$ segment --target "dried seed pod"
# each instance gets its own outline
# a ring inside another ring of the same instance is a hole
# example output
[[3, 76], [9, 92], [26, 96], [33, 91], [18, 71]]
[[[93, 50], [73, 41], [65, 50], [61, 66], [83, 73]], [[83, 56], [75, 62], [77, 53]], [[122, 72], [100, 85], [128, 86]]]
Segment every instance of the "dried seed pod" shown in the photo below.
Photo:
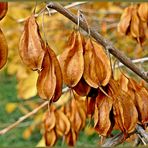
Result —
[[139, 29], [140, 25], [140, 22], [137, 11], [137, 7], [135, 6], [132, 12], [132, 15], [130, 28], [130, 32], [133, 38], [136, 38], [138, 40], [140, 36], [140, 29], [139, 31], [140, 27]]
[[48, 132], [52, 130], [52, 128], [53, 130], [56, 124], [56, 122], [55, 111], [54, 113], [55, 107], [54, 109], [52, 105], [49, 110], [50, 111], [47, 111], [45, 115], [43, 120], [44, 122], [44, 126], [46, 131]]
[[51, 131], [46, 131], [44, 135], [45, 139], [46, 146], [54, 146], [57, 140], [57, 136], [53, 128]]
[[76, 142], [77, 138], [77, 135], [73, 128], [71, 128], [70, 132], [66, 135], [65, 139], [67, 144], [70, 146], [74, 146]]
[[148, 3], [141, 3], [139, 6], [138, 10], [138, 14], [141, 20], [145, 22], [147, 22], [148, 20]]
[[141, 86], [132, 79], [131, 78], [128, 85], [129, 91], [127, 92], [133, 91], [134, 93], [134, 102], [136, 106], [138, 113], [138, 117], [139, 121], [143, 126], [146, 123], [148, 123], [148, 93], [147, 89], [143, 86]]
[[4, 35], [1, 29], [0, 30], [0, 69], [6, 64], [8, 55], [8, 46]]
[[24, 30], [20, 40], [19, 47], [19, 53], [22, 60], [28, 67], [34, 70], [41, 70], [42, 67], [42, 63], [44, 56], [45, 51], [43, 50], [44, 48], [44, 44], [41, 38], [39, 31], [39, 27], [36, 21], [34, 16], [33, 15], [27, 19], [25, 23]]
[[148, 39], [148, 27], [147, 22], [144, 22], [140, 21], [140, 37], [141, 43], [145, 41], [145, 39]]
[[[105, 80], [107, 74], [102, 61], [98, 55], [99, 53], [99, 48], [95, 49], [96, 47], [95, 45], [94, 47], [94, 42], [89, 39], [88, 39], [85, 47], [84, 58], [84, 63], [85, 61], [84, 67], [84, 71], [83, 76], [85, 80], [91, 87], [96, 88], [97, 88], [102, 85], [103, 81]], [[97, 51], [98, 53], [96, 53]]]
[[89, 93], [91, 88], [85, 81], [83, 77], [81, 79], [75, 87], [72, 88], [76, 91], [77, 94], [81, 96], [85, 96], [89, 94], [87, 93]]
[[56, 86], [54, 94], [52, 101], [55, 102], [59, 99], [62, 93], [63, 78], [62, 73], [59, 62], [56, 56], [56, 55], [52, 49], [47, 45], [48, 51], [52, 60], [53, 64], [54, 64], [54, 68], [56, 77]]
[[56, 117], [56, 132], [59, 136], [63, 136], [68, 134], [70, 130], [70, 122], [65, 114], [59, 110], [58, 109], [55, 113]]
[[71, 34], [68, 42], [68, 46], [66, 50], [60, 55], [59, 59], [63, 75], [63, 77], [65, 84], [69, 86], [69, 87], [73, 87], [77, 85], [81, 78], [83, 73], [84, 67], [83, 50], [83, 39], [80, 33], [78, 32], [72, 32], [72, 34]]
[[80, 129], [81, 130], [85, 127], [86, 123], [86, 115], [85, 108], [83, 106], [82, 102], [78, 101], [76, 101], [78, 107], [78, 111], [80, 115], [82, 122]]
[[37, 83], [37, 88], [39, 96], [44, 99], [48, 99], [53, 101], [54, 102], [58, 100], [62, 93], [62, 84], [63, 80], [62, 78], [62, 74], [59, 63], [53, 50], [47, 45], [46, 46], [46, 50], [45, 48], [46, 53], [44, 58], [41, 73], [40, 71]]
[[111, 79], [109, 83], [109, 87], [110, 93], [113, 99], [113, 109], [114, 119], [116, 124], [120, 129], [121, 131], [125, 133], [125, 134], [130, 133], [134, 131], [138, 120], [138, 115], [137, 110], [133, 101], [133, 100], [129, 94], [124, 92], [124, 91], [120, 89], [119, 83], [116, 81]]
[[6, 14], [8, 10], [8, 2], [0, 2], [0, 20], [4, 19], [3, 18]]
[[132, 6], [126, 8], [125, 9], [122, 15], [119, 23], [117, 28], [118, 32], [122, 34], [122, 35], [126, 35], [128, 33], [129, 29], [132, 16], [132, 8], [133, 10]]
[[114, 117], [116, 123], [120, 129], [120, 130], [126, 134], [126, 133], [130, 133], [134, 131], [138, 120], [138, 115], [137, 110], [134, 103], [129, 95], [122, 93], [120, 93], [122, 94], [113, 98], [116, 99], [113, 105], [113, 109]]
[[94, 125], [95, 129], [99, 134], [103, 136], [108, 136], [106, 135], [110, 134], [112, 128], [110, 118], [110, 114], [112, 107], [113, 102], [111, 98], [109, 98], [106, 96], [101, 92], [100, 92], [97, 97], [96, 100], [95, 108], [94, 119]]
[[95, 107], [96, 97], [87, 97], [86, 99], [87, 113], [88, 117], [90, 114], [90, 117], [92, 117], [94, 113], [95, 109]]
[[108, 83], [111, 77], [111, 67], [109, 59], [104, 51], [104, 50], [102, 45], [97, 43], [98, 42], [92, 41], [92, 43], [94, 47], [95, 52], [97, 56], [98, 57], [99, 57], [102, 62], [103, 63], [106, 74], [106, 76], [104, 80], [102, 82], [102, 86], [106, 86]]
[[78, 109], [78, 107], [75, 99], [72, 99], [71, 104], [71, 115], [70, 120], [72, 124], [72, 127], [77, 134], [81, 129], [82, 123], [82, 119]]
[[43, 99], [47, 99], [51, 100], [54, 95], [56, 87], [56, 81], [55, 68], [51, 58], [49, 54], [48, 49], [47, 51], [44, 58], [41, 73], [40, 71], [39, 76], [37, 82], [37, 89], [39, 96]]
[[121, 89], [126, 92], [128, 91], [128, 82], [129, 82], [128, 78], [127, 78], [122, 74], [120, 77], [119, 81]]

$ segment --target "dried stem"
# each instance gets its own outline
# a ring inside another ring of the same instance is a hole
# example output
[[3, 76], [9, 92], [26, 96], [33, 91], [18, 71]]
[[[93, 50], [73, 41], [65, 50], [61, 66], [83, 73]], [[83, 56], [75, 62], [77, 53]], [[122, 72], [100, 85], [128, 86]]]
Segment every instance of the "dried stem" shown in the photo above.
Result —
[[7, 127], [1, 130], [0, 131], [0, 135], [2, 135], [6, 133], [17, 126], [18, 125], [26, 119], [38, 112], [38, 111], [44, 107], [48, 104], [48, 101], [47, 101], [43, 103], [32, 111], [25, 115], [21, 117], [15, 122]]
[[136, 131], [139, 136], [140, 136], [142, 141], [144, 141], [145, 144], [148, 144], [148, 133], [139, 125], [136, 126]]
[[[90, 35], [99, 43], [103, 45], [105, 49], [106, 49], [113, 55], [118, 59], [119, 59], [119, 61], [125, 65], [131, 70], [134, 72], [143, 79], [148, 82], [148, 77], [146, 73], [139, 69], [136, 65], [132, 63], [132, 61], [128, 58], [121, 52], [119, 51], [121, 50], [116, 49], [109, 40], [105, 39], [104, 37], [94, 30], [95, 29], [90, 28]], [[63, 7], [63, 6], [56, 2], [51, 2], [47, 4], [48, 8], [50, 8], [54, 9], [69, 19], [76, 24], [78, 23], [78, 19], [77, 16], [72, 13], [68, 10]], [[82, 19], [80, 19], [80, 27], [87, 32], [88, 30], [88, 28], [86, 22], [82, 21]]]

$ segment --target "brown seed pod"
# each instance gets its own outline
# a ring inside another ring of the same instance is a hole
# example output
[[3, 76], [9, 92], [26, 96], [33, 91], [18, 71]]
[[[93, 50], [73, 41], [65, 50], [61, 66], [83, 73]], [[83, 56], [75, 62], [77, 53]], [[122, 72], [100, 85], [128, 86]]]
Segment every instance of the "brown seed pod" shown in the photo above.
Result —
[[74, 146], [76, 142], [78, 136], [72, 127], [70, 131], [66, 136], [65, 139], [66, 143], [70, 146]]
[[2, 18], [5, 17], [6, 14], [8, 10], [8, 2], [0, 2], [0, 20], [4, 19]]
[[53, 64], [54, 64], [54, 68], [56, 77], [56, 86], [54, 94], [52, 101], [55, 102], [59, 99], [62, 93], [63, 78], [62, 73], [59, 62], [56, 56], [56, 55], [52, 49], [47, 45], [48, 51], [52, 60]]
[[[84, 71], [83, 76], [85, 80], [90, 86], [94, 88], [98, 88], [99, 86], [103, 85], [103, 86], [107, 84], [110, 78], [111, 74], [111, 70], [109, 64], [108, 66], [108, 61], [109, 61], [102, 48], [93, 41], [90, 39], [88, 39], [86, 43], [84, 55]], [[106, 66], [104, 65], [102, 60], [107, 63]], [[106, 59], [103, 59], [104, 58]]]
[[0, 30], [0, 69], [6, 64], [8, 55], [8, 46], [4, 35], [1, 29]]
[[111, 67], [109, 59], [106, 54], [104, 50], [102, 45], [97, 43], [98, 42], [92, 41], [96, 55], [98, 56], [96, 57], [99, 57], [102, 62], [103, 63], [106, 74], [106, 76], [104, 80], [102, 82], [102, 86], [106, 86], [108, 83], [111, 77]]
[[59, 63], [53, 50], [47, 45], [46, 46], [46, 50], [45, 48], [46, 53], [44, 57], [43, 63], [42, 65], [42, 69], [39, 75], [37, 83], [37, 88], [39, 96], [44, 99], [48, 99], [53, 101], [54, 102], [58, 100], [62, 93], [62, 82], [63, 84], [62, 74]]
[[148, 22], [148, 3], [141, 3], [139, 6], [138, 10], [138, 14], [141, 20], [145, 22]]
[[45, 113], [43, 121], [44, 123], [45, 130], [49, 132], [50, 130], [51, 132], [52, 128], [53, 130], [56, 124], [55, 110], [55, 109], [52, 105], [49, 110]]
[[117, 29], [120, 34], [124, 35], [128, 34], [129, 29], [132, 16], [132, 13], [133, 7], [132, 6], [125, 8], [125, 9], [122, 15], [119, 23]]
[[53, 129], [50, 131], [46, 131], [44, 135], [45, 139], [46, 146], [54, 146], [57, 140], [57, 136], [55, 130]]
[[111, 79], [109, 83], [109, 89], [111, 96], [113, 99], [113, 109], [114, 119], [116, 124], [120, 129], [121, 131], [125, 133], [125, 134], [130, 133], [134, 131], [138, 120], [138, 115], [136, 107], [133, 101], [133, 100], [129, 94], [120, 89], [119, 83], [116, 81], [112, 79]]
[[95, 109], [95, 107], [96, 97], [87, 97], [86, 100], [87, 114], [88, 116], [92, 117], [94, 113]]
[[20, 40], [19, 47], [19, 53], [22, 60], [27, 66], [33, 70], [41, 70], [42, 66], [42, 63], [44, 56], [45, 51], [43, 49], [45, 48], [39, 32], [39, 27], [36, 21], [34, 16], [33, 15], [27, 19], [25, 23], [24, 30]]
[[77, 134], [81, 129], [82, 123], [82, 119], [78, 109], [78, 107], [75, 99], [72, 99], [71, 104], [71, 115], [70, 120], [72, 124], [72, 127]]
[[56, 132], [59, 136], [63, 136], [68, 134], [70, 130], [70, 122], [66, 115], [62, 112], [63, 111], [58, 110], [55, 112], [56, 118]]
[[95, 106], [94, 121], [94, 127], [97, 132], [101, 135], [104, 136], [108, 136], [106, 135], [110, 134], [112, 126], [111, 127], [110, 114], [112, 108], [113, 102], [114, 101], [110, 98], [109, 98], [106, 96], [101, 92], [100, 92], [97, 97], [96, 100]]
[[60, 55], [59, 60], [61, 66], [64, 82], [64, 83], [70, 87], [73, 87], [77, 85], [81, 78], [83, 73], [84, 67], [83, 50], [83, 39], [80, 33], [78, 32], [72, 32], [71, 34], [68, 42], [68, 46], [66, 50]]
[[49, 54], [48, 49], [47, 51], [44, 58], [41, 73], [40, 71], [39, 76], [37, 82], [37, 87], [38, 95], [43, 99], [47, 99], [51, 100], [55, 92], [56, 86], [56, 81], [55, 68], [51, 58]]
[[132, 79], [130, 79], [128, 85], [128, 89], [129, 89], [128, 91], [130, 94], [131, 90], [134, 94], [134, 102], [136, 106], [138, 113], [138, 117], [139, 121], [143, 126], [146, 123], [148, 123], [148, 91], [145, 87], [140, 85], [135, 81]]
[[140, 33], [140, 20], [138, 16], [137, 9], [136, 5], [133, 9], [132, 14], [131, 23], [130, 28], [130, 32], [132, 36], [132, 37], [137, 39], [137, 41], [139, 41]]
[[81, 79], [75, 87], [73, 87], [73, 88], [78, 95], [83, 96], [89, 95], [87, 94], [89, 93], [91, 88], [85, 81], [83, 77]]

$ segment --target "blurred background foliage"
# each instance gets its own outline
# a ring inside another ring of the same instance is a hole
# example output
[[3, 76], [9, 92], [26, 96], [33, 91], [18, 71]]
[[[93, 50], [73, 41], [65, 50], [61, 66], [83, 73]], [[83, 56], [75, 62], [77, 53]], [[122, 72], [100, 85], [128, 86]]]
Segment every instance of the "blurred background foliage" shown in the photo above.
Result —
[[[9, 2], [9, 6], [7, 14], [5, 18], [0, 22], [0, 26], [5, 34], [9, 48], [8, 62], [4, 68], [0, 72], [0, 129], [4, 128], [15, 121], [20, 117], [26, 114], [30, 111], [39, 106], [42, 101], [38, 97], [36, 88], [37, 72], [33, 72], [24, 65], [21, 60], [18, 53], [18, 48], [20, 37], [23, 31], [24, 19], [31, 15], [33, 11], [35, 6], [35, 2]], [[141, 49], [135, 40], [128, 36], [124, 37], [119, 35], [117, 31], [117, 24], [119, 23], [120, 17], [125, 7], [131, 5], [131, 3], [117, 2], [88, 2], [81, 5], [76, 6], [70, 9], [73, 13], [77, 14], [78, 9], [81, 9], [87, 20], [89, 25], [90, 26], [107, 38], [112, 41], [115, 46], [132, 59], [142, 58], [148, 56], [148, 50], [146, 49], [148, 46], [148, 41], [145, 41]], [[16, 128], [2, 136], [0, 136], [0, 146], [30, 146], [28, 145], [37, 146], [44, 146], [44, 140], [42, 137], [43, 132], [42, 117], [45, 110], [41, 110], [41, 111], [32, 117], [31, 117], [21, 124]], [[60, 14], [56, 13], [50, 16], [50, 12], [46, 14], [48, 15], [44, 15], [44, 20], [41, 14], [37, 19], [40, 27], [41, 34], [44, 40], [46, 39], [51, 47], [55, 52], [58, 56], [65, 48], [65, 44], [67, 41], [69, 34], [75, 26], [72, 22]], [[77, 142], [77, 146], [82, 146], [91, 147], [97, 145], [99, 137], [95, 132], [89, 123], [84, 130], [80, 134], [79, 138]], [[36, 13], [38, 13], [45, 7], [45, 3], [41, 2], [37, 2]], [[146, 62], [137, 64], [142, 70], [148, 70], [147, 64]], [[129, 74], [137, 79], [138, 77], [134, 74], [129, 71], [124, 67], [122, 70], [128, 72]], [[118, 77], [120, 73], [120, 69], [115, 69], [115, 77]], [[57, 144], [57, 145], [61, 146], [62, 142], [61, 138]], [[71, 3], [66, 2], [62, 2], [63, 5], [67, 5]], [[80, 29], [83, 34], [87, 36], [87, 33]], [[113, 62], [116, 59], [112, 57]]]

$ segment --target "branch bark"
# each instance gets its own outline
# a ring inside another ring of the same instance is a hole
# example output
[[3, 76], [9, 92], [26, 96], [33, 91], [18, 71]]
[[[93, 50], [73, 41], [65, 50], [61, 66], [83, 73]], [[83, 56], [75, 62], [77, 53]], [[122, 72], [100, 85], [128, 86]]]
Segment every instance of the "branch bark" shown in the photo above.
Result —
[[[147, 73], [146, 73], [138, 68], [135, 64], [133, 64], [131, 60], [124, 55], [124, 54], [114, 47], [112, 43], [110, 43], [112, 42], [106, 39], [101, 35], [93, 29], [91, 28], [89, 28], [90, 30], [90, 35], [107, 50], [113, 55], [122, 63], [128, 67], [128, 68], [134, 72], [143, 79], [147, 82], [148, 82], [148, 78]], [[78, 20], [77, 16], [72, 13], [68, 10], [63, 7], [63, 6], [56, 2], [51, 2], [46, 5], [48, 6], [46, 7], [51, 8], [57, 11], [69, 19], [76, 24], [78, 24]], [[79, 22], [79, 26], [84, 30], [87, 32], [88, 32], [88, 26], [87, 23], [80, 18]]]
[[141, 137], [139, 138], [141, 139], [143, 144], [146, 145], [144, 144], [148, 144], [148, 134], [141, 126], [137, 124], [135, 131], [133, 131], [133, 132], [129, 134], [125, 137], [123, 133], [120, 133], [111, 138], [108, 138], [102, 146], [103, 147], [111, 147], [116, 146], [122, 143], [123, 142], [132, 135], [135, 134], [136, 134]]

